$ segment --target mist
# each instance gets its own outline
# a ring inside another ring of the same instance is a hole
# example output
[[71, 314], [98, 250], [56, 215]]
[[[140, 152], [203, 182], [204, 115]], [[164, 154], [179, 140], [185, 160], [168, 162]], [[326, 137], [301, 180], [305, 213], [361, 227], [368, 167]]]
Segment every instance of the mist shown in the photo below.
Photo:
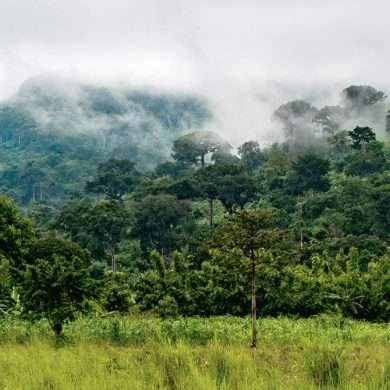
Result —
[[232, 1], [212, 1], [146, 0], [142, 2], [115, 0], [108, 2], [96, 0], [42, 0], [28, 1], [2, 0], [0, 4], [0, 99], [6, 99], [14, 95], [24, 81], [36, 75], [52, 74], [74, 83], [86, 83], [100, 86], [121, 87], [152, 90], [157, 93], [192, 94], [206, 99], [215, 119], [206, 125], [211, 130], [218, 131], [235, 145], [248, 139], [263, 141], [276, 141], [282, 139], [282, 132], [270, 119], [272, 112], [281, 104], [293, 99], [304, 99], [316, 106], [339, 104], [339, 91], [351, 84], [367, 84], [389, 92], [388, 71], [390, 64], [390, 51], [385, 41], [390, 31], [388, 21], [390, 6], [386, 0], [363, 1], [341, 0], [320, 1], [316, 0]]

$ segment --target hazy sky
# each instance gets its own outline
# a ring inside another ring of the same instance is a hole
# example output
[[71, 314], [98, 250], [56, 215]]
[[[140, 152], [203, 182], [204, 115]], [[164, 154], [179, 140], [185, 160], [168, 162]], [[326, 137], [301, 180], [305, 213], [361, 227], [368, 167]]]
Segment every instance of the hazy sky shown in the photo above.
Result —
[[0, 0], [0, 99], [10, 95], [24, 79], [32, 75], [49, 72], [79, 79], [105, 83], [120, 82], [177, 90], [193, 91], [204, 94], [212, 100], [221, 122], [230, 124], [229, 132], [233, 135], [236, 124], [244, 122], [250, 132], [262, 125], [257, 119], [259, 113], [269, 112], [269, 105], [279, 104], [290, 98], [312, 97], [335, 103], [337, 97], [327, 90], [327, 86], [345, 87], [349, 84], [371, 84], [381, 89], [387, 85], [390, 72], [390, 1], [384, 0], [138, 0]]

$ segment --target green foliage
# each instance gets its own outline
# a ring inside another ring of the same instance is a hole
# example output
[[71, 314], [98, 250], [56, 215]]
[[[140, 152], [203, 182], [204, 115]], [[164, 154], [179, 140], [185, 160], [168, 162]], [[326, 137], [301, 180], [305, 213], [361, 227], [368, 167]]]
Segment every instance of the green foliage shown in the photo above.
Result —
[[98, 259], [110, 259], [112, 267], [117, 267], [113, 262], [119, 246], [120, 242], [129, 236], [129, 226], [130, 216], [126, 209], [117, 201], [109, 200], [104, 200], [94, 204], [88, 201], [84, 201], [70, 204], [65, 207], [57, 218], [55, 222], [54, 226], [62, 231], [71, 239], [87, 249]]
[[242, 251], [238, 249], [234, 249], [227, 251], [223, 251], [219, 249], [215, 249], [210, 252], [210, 258], [202, 264], [201, 269], [194, 274], [192, 283], [197, 284], [192, 294], [192, 300], [198, 303], [199, 307], [196, 311], [205, 314], [212, 313], [219, 314], [246, 315], [249, 310], [249, 296], [248, 287], [250, 284], [250, 264], [248, 258], [243, 255]]
[[4, 258], [0, 258], [0, 317], [7, 313], [11, 310], [13, 305], [12, 298], [12, 281], [10, 269], [9, 261]]
[[345, 166], [344, 170], [346, 174], [351, 175], [367, 176], [384, 172], [388, 168], [388, 164], [384, 151], [384, 145], [377, 141], [372, 141], [367, 143], [365, 147], [361, 149], [358, 148], [357, 150], [349, 154], [345, 160]]
[[[330, 311], [352, 317], [374, 319], [387, 321], [390, 317], [389, 294], [390, 277], [389, 256], [371, 260], [355, 248], [347, 255], [338, 255], [336, 259], [322, 255], [312, 256], [308, 265], [292, 265], [270, 251], [257, 254], [259, 259], [257, 277], [257, 292], [260, 314], [265, 315], [294, 314], [307, 316]], [[180, 314], [189, 315], [197, 314], [208, 315], [226, 314], [245, 315], [249, 307], [250, 265], [249, 259], [239, 249], [225, 250], [218, 249], [210, 252], [209, 258], [203, 262], [199, 270], [192, 270], [186, 266], [176, 270], [173, 262], [155, 253], [154, 258], [155, 268], [143, 274], [135, 284], [136, 298], [142, 310], [159, 310], [161, 303], [165, 307], [169, 302], [177, 308]], [[262, 238], [260, 245], [266, 245]], [[251, 248], [246, 247], [249, 253]]]
[[179, 309], [178, 305], [176, 301], [173, 297], [169, 295], [165, 295], [163, 298], [158, 301], [158, 314], [163, 318], [173, 317], [177, 317], [179, 313]]
[[34, 239], [34, 233], [30, 222], [26, 219], [20, 217], [16, 207], [13, 202], [3, 196], [0, 196], [0, 259], [8, 261], [12, 269], [17, 269], [22, 265], [27, 255], [28, 255], [29, 247]]
[[240, 166], [234, 165], [215, 164], [199, 170], [195, 173], [194, 177], [199, 189], [201, 196], [211, 201], [216, 199], [220, 200], [228, 212], [232, 213], [235, 208], [243, 209], [246, 204], [255, 199], [256, 193], [256, 189], [254, 181], [252, 178], [243, 172]]
[[[58, 280], [87, 277], [88, 283], [99, 280], [101, 284], [90, 289], [97, 296], [87, 303], [99, 311], [130, 313], [139, 309], [166, 317], [221, 314], [244, 315], [248, 313], [250, 298], [258, 304], [258, 315], [285, 315], [308, 316], [329, 312], [351, 317], [380, 321], [389, 320], [388, 264], [390, 241], [389, 177], [390, 151], [388, 143], [377, 140], [373, 128], [356, 126], [351, 132], [346, 125], [382, 112], [384, 95], [370, 87], [352, 87], [345, 91], [342, 106], [326, 106], [320, 110], [301, 100], [285, 103], [275, 113], [274, 117], [285, 129], [287, 142], [261, 147], [257, 141], [244, 142], [234, 155], [231, 145], [217, 134], [199, 129], [208, 115], [201, 103], [188, 97], [178, 98], [82, 86], [80, 99], [76, 101], [64, 94], [61, 86], [28, 81], [12, 102], [0, 106], [0, 189], [17, 201], [34, 225], [18, 215], [15, 207], [5, 198], [0, 198], [0, 283], [2, 312], [11, 315], [30, 311], [57, 324], [73, 319], [90, 297], [82, 292], [73, 312], [66, 298], [58, 298], [56, 311], [45, 307], [42, 289], [54, 289]], [[73, 240], [92, 255], [86, 271], [80, 271], [82, 262], [68, 268], [79, 249], [66, 250], [61, 239], [42, 255], [36, 252], [37, 243], [52, 235]], [[44, 106], [48, 123], [42, 124], [32, 113]], [[69, 112], [81, 113], [81, 123], [69, 117]], [[112, 330], [121, 340], [122, 328], [113, 324]], [[216, 370], [224, 371], [225, 364], [222, 358]], [[173, 161], [165, 161], [171, 145]], [[90, 132], [89, 123], [98, 128]], [[80, 133], [81, 124], [88, 126]]]
[[83, 390], [129, 388], [140, 390], [146, 387], [153, 389], [234, 389], [251, 390], [260, 388], [289, 390], [321, 388], [370, 389], [386, 389], [389, 383], [388, 372], [389, 351], [388, 326], [350, 320], [332, 316], [320, 316], [309, 319], [263, 318], [257, 322], [261, 331], [261, 342], [257, 350], [249, 350], [248, 345], [249, 322], [247, 318], [228, 317], [163, 319], [113, 316], [109, 317], [83, 317], [65, 326], [65, 333], [69, 341], [60, 347], [53, 342], [46, 323], [33, 324], [9, 318], [0, 321], [0, 366], [4, 368], [0, 381], [3, 387], [13, 389], [51, 389], [66, 390], [77, 387]]
[[132, 296], [132, 291], [130, 288], [130, 282], [129, 277], [126, 273], [122, 272], [113, 272], [111, 271], [106, 273], [101, 289], [101, 294], [100, 301], [104, 309], [109, 312], [129, 313], [134, 306], [134, 300]]
[[253, 141], [247, 141], [242, 144], [238, 149], [238, 153], [240, 157], [240, 162], [246, 172], [250, 174], [254, 173], [262, 164], [266, 159], [260, 148], [259, 142]]
[[49, 322], [51, 327], [56, 334], [61, 334], [64, 322], [75, 319], [78, 313], [85, 308], [86, 300], [93, 295], [93, 285], [90, 273], [91, 259], [88, 254], [75, 244], [71, 242], [50, 238], [38, 240], [33, 246], [30, 254], [31, 258], [23, 273], [23, 280], [21, 284], [21, 297], [25, 314], [35, 318], [46, 318]]
[[160, 195], [149, 195], [137, 204], [135, 212], [135, 222], [132, 231], [132, 235], [140, 240], [143, 249], [145, 250], [149, 247], [168, 253], [176, 247], [176, 242], [179, 232], [178, 228], [181, 222], [189, 216], [190, 209], [187, 203], [183, 201], [178, 201], [174, 195], [162, 194]]
[[112, 159], [98, 165], [96, 178], [92, 181], [86, 183], [86, 191], [99, 194], [104, 194], [108, 199], [115, 200], [120, 200], [125, 194], [133, 191], [139, 179], [139, 174], [135, 168], [134, 163], [128, 160], [122, 160]]
[[326, 176], [330, 169], [330, 165], [329, 161], [321, 158], [311, 153], [310, 153], [299, 156], [293, 164], [291, 173], [287, 179], [287, 185], [291, 193], [298, 195], [304, 193], [305, 191], [312, 190], [318, 192], [323, 192], [329, 190], [329, 181]]
[[211, 117], [207, 104], [203, 99], [188, 95], [156, 94], [123, 88], [106, 88], [83, 84], [78, 85], [74, 83], [53, 77], [37, 77], [25, 81], [18, 92], [10, 100], [0, 103], [0, 165], [2, 172], [0, 179], [0, 190], [14, 199], [19, 205], [26, 207], [32, 203], [48, 202], [58, 207], [66, 201], [81, 197], [86, 183], [91, 180], [99, 164], [111, 158], [126, 159], [136, 162], [140, 170], [151, 169], [169, 157], [171, 144], [174, 139], [195, 128], [200, 129]]
[[314, 350], [310, 359], [308, 357], [307, 368], [310, 377], [317, 386], [321, 387], [328, 386], [337, 387], [342, 382], [342, 378], [343, 374], [341, 357], [339, 351], [325, 350]]
[[352, 141], [352, 147], [356, 149], [360, 149], [364, 148], [365, 149], [369, 143], [376, 140], [376, 136], [372, 128], [368, 127], [362, 127], [358, 126], [348, 133]]
[[278, 211], [271, 209], [248, 209], [235, 214], [227, 221], [225, 225], [221, 227], [219, 244], [223, 247], [238, 248], [248, 257], [253, 257], [258, 250], [271, 249], [276, 240], [280, 239], [281, 230], [276, 229], [281, 220]]
[[200, 132], [194, 132], [183, 136], [174, 141], [172, 155], [175, 160], [184, 164], [190, 165], [200, 165], [203, 167], [205, 164], [205, 158], [209, 153], [213, 154], [217, 152], [227, 152], [232, 148], [231, 145], [224, 140], [216, 133], [205, 131]]

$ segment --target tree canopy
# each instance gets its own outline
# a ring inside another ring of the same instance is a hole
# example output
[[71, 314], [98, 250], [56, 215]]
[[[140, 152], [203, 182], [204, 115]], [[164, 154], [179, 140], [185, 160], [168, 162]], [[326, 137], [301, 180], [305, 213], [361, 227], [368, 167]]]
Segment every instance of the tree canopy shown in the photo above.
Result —
[[104, 194], [109, 199], [116, 200], [120, 200], [125, 194], [133, 191], [139, 179], [139, 173], [135, 168], [135, 164], [128, 160], [123, 160], [109, 159], [108, 161], [100, 164], [97, 169], [97, 173], [95, 179], [86, 183], [86, 191], [99, 194]]
[[55, 334], [61, 334], [64, 323], [75, 318], [77, 314], [85, 308], [86, 300], [93, 295], [93, 287], [89, 275], [91, 263], [91, 259], [89, 255], [74, 243], [62, 240], [49, 238], [38, 240], [31, 249], [31, 258], [24, 271], [21, 292], [25, 311], [34, 317], [47, 318]]
[[[390, 146], [383, 127], [385, 118], [384, 97], [370, 88], [357, 89], [372, 95], [370, 99], [356, 98], [365, 107], [358, 112], [356, 103], [341, 101], [339, 106], [326, 106], [316, 109], [310, 101], [296, 100], [280, 105], [272, 129], [288, 130], [283, 141], [271, 144], [250, 138], [234, 148], [218, 134], [201, 130], [202, 121], [186, 120], [186, 112], [201, 109], [187, 99], [175, 101], [163, 96], [153, 99], [141, 93], [121, 98], [110, 90], [82, 89], [89, 96], [87, 112], [96, 112], [115, 123], [96, 138], [56, 134], [57, 119], [43, 131], [22, 106], [0, 107], [0, 169], [0, 189], [6, 196], [0, 197], [0, 315], [49, 320], [53, 330], [60, 334], [64, 324], [84, 312], [102, 315], [107, 312], [134, 313], [149, 311], [164, 317], [183, 315], [248, 315], [252, 309], [253, 325], [258, 316], [288, 315], [303, 316], [332, 313], [368, 320], [388, 321], [390, 317], [389, 295], [390, 201]], [[142, 144], [129, 141], [138, 130], [132, 121], [126, 122], [122, 116], [129, 112], [129, 101], [134, 106], [147, 141], [156, 136], [154, 149], [165, 148], [165, 160], [147, 155]], [[44, 103], [61, 111], [70, 104], [60, 93], [39, 88], [34, 93], [28, 84], [23, 96], [36, 108]], [[160, 132], [145, 118], [146, 112], [172, 131], [165, 143], [159, 141]], [[98, 142], [104, 143], [99, 150], [93, 147]], [[53, 93], [60, 101], [51, 101]], [[113, 150], [122, 158], [114, 158]]]
[[200, 165], [204, 168], [206, 155], [221, 152], [229, 152], [232, 146], [216, 133], [208, 131], [198, 131], [183, 136], [175, 140], [173, 144], [173, 151], [172, 156], [177, 161], [189, 165]]

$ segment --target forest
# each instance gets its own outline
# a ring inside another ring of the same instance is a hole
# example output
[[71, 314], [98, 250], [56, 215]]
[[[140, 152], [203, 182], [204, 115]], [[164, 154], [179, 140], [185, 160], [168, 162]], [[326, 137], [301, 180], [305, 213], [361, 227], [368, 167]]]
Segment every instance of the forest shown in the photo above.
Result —
[[[234, 147], [220, 132], [211, 130], [212, 114], [205, 101], [193, 96], [176, 96], [82, 86], [71, 92], [31, 79], [23, 85], [16, 96], [0, 105], [0, 263], [0, 336], [7, 340], [5, 325], [19, 330], [31, 323], [59, 336], [73, 333], [72, 322], [88, 328], [83, 322], [95, 318], [112, 318], [110, 337], [121, 339], [122, 318], [148, 318], [175, 326], [185, 320], [201, 338], [200, 321], [218, 321], [210, 317], [223, 316], [228, 321], [250, 324], [246, 317], [273, 322], [272, 317], [301, 321], [305, 318], [336, 318], [339, 329], [356, 326], [354, 321], [371, 321], [373, 326], [384, 327], [390, 318], [390, 124], [384, 92], [365, 85], [347, 87], [340, 93], [340, 105], [318, 108], [304, 100], [289, 101], [275, 110], [271, 121], [283, 131], [284, 141], [265, 144], [252, 139]], [[180, 388], [167, 367], [163, 388]], [[235, 388], [233, 384], [227, 385], [224, 368], [216, 365], [224, 388]], [[268, 333], [259, 323], [257, 331], [261, 344]], [[120, 369], [119, 357], [112, 364], [115, 370]], [[256, 335], [252, 335], [252, 347], [256, 347]], [[333, 357], [328, 355], [331, 375]]]

